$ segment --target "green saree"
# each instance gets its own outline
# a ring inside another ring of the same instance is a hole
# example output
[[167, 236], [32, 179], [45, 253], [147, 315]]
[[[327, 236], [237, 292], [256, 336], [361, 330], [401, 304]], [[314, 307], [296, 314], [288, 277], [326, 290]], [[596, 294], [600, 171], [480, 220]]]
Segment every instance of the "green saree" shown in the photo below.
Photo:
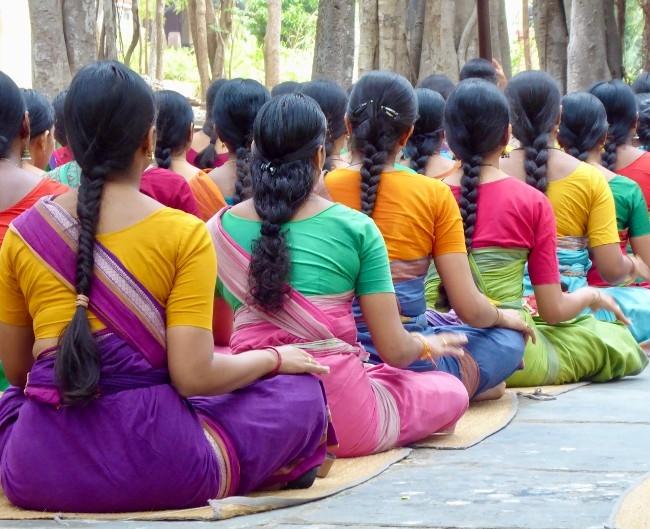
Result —
[[[470, 257], [470, 262], [477, 287], [498, 307], [517, 309], [535, 330], [536, 343], [528, 342], [524, 355], [524, 369], [515, 372], [506, 382], [509, 387], [519, 387], [562, 384], [588, 380], [602, 382], [640, 373], [649, 361], [628, 330], [623, 324], [598, 321], [591, 315], [584, 315], [563, 323], [552, 325], [533, 315], [523, 302], [523, 278], [529, 250], [490, 247], [472, 250]], [[425, 287], [428, 307], [435, 307], [438, 296], [439, 277], [433, 264], [427, 276]]]

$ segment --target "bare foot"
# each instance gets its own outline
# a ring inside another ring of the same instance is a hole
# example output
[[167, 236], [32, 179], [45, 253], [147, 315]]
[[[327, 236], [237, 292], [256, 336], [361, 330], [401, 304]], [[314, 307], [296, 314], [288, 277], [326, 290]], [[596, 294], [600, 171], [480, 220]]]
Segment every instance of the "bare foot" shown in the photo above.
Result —
[[502, 383], [479, 394], [475, 396], [471, 401], [475, 402], [490, 400], [497, 400], [502, 397], [505, 393], [506, 389], [506, 383], [502, 381]]

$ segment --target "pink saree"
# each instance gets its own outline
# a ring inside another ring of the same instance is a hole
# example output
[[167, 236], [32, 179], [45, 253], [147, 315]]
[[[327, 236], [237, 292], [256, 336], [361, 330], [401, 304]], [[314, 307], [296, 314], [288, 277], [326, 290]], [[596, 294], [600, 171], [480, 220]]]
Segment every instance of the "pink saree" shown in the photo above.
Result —
[[457, 378], [442, 372], [415, 373], [385, 365], [370, 366], [364, 363], [368, 354], [357, 341], [357, 332], [352, 310], [353, 292], [334, 295], [306, 297], [289, 286], [284, 308], [272, 314], [261, 311], [246, 303], [248, 296], [248, 270], [251, 256], [222, 228], [221, 216], [228, 210], [224, 209], [207, 223], [218, 255], [218, 275], [225, 286], [243, 305], [236, 311], [231, 346], [233, 353], [278, 344], [297, 344], [316, 358], [321, 363], [330, 367], [330, 374], [321, 376], [339, 443], [336, 455], [343, 457], [362, 456], [406, 445], [454, 425], [467, 409], [468, 396], [464, 386]]

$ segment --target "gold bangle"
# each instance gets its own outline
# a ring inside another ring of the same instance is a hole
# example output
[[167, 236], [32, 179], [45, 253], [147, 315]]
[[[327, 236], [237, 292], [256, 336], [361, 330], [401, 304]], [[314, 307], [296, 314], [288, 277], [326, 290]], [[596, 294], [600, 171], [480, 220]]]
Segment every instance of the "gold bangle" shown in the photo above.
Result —
[[429, 360], [435, 365], [433, 354], [433, 349], [431, 345], [422, 334], [418, 333], [411, 333], [411, 335], [419, 341], [420, 341], [423, 347], [423, 351], [420, 355], [420, 359], [425, 360]]

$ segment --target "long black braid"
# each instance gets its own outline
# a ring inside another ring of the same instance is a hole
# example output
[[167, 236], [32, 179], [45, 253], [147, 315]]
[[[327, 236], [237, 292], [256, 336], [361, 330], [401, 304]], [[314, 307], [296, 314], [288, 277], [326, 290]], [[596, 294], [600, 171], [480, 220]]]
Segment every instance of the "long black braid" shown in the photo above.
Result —
[[348, 107], [348, 115], [352, 128], [352, 149], [363, 156], [361, 170], [361, 211], [367, 215], [372, 216], [376, 201], [382, 173], [391, 153], [397, 148], [398, 143], [413, 125], [417, 117], [417, 102], [413, 88], [405, 78], [393, 72], [373, 71], [364, 75], [355, 85], [350, 96]]
[[291, 262], [285, 225], [309, 197], [320, 173], [321, 168], [314, 163], [315, 154], [324, 144], [326, 132], [326, 120], [319, 107], [311, 98], [298, 94], [275, 97], [261, 108], [255, 122], [255, 148], [251, 165], [253, 200], [256, 211], [262, 221], [259, 238], [254, 242], [249, 270], [249, 280], [251, 303], [263, 310], [268, 312], [280, 309], [284, 303], [291, 266]]
[[190, 137], [190, 132], [193, 125], [194, 117], [190, 103], [182, 94], [170, 90], [156, 91], [155, 98], [157, 111], [156, 128], [157, 136], [154, 156], [158, 167], [168, 169], [171, 165], [173, 155], [183, 153], [187, 147]]
[[602, 102], [606, 111], [609, 127], [602, 157], [602, 165], [610, 170], [615, 172], [617, 161], [617, 149], [630, 141], [637, 117], [638, 107], [637, 100], [632, 89], [625, 83], [619, 80], [605, 81], [594, 84], [589, 91]]
[[[81, 69], [72, 81], [64, 107], [67, 137], [74, 155], [82, 170], [81, 184], [78, 191], [77, 208], [79, 231], [76, 264], [75, 290], [77, 295], [92, 298], [95, 240], [105, 182], [115, 173], [126, 170], [132, 165], [136, 151], [141, 148], [154, 121], [154, 106], [153, 95], [140, 76], [118, 62], [106, 61], [94, 63]], [[55, 377], [65, 403], [72, 404], [82, 403], [96, 395], [100, 377], [101, 361], [88, 318], [87, 310], [83, 303], [77, 303], [73, 317], [61, 336], [55, 363]]]
[[258, 82], [250, 79], [233, 79], [223, 84], [218, 92], [213, 111], [213, 120], [219, 137], [227, 147], [231, 154], [235, 154], [236, 160], [236, 179], [233, 200], [235, 204], [249, 198], [251, 185], [250, 180], [250, 153], [252, 138], [253, 125], [259, 109], [271, 98], [268, 90]]
[[545, 193], [548, 186], [547, 165], [549, 156], [548, 147], [552, 132], [559, 120], [561, 95], [557, 84], [554, 79], [544, 72], [536, 71], [527, 71], [514, 76], [507, 85], [506, 92], [510, 105], [511, 122], [514, 136], [518, 139], [525, 153], [524, 168], [526, 175], [526, 182], [530, 185]]
[[445, 102], [444, 98], [437, 92], [426, 88], [419, 88], [415, 90], [418, 102], [418, 118], [414, 126], [414, 131], [404, 149], [404, 155], [408, 159], [412, 169], [421, 174], [426, 174], [426, 168], [430, 157], [439, 151], [443, 138], [443, 121]]

